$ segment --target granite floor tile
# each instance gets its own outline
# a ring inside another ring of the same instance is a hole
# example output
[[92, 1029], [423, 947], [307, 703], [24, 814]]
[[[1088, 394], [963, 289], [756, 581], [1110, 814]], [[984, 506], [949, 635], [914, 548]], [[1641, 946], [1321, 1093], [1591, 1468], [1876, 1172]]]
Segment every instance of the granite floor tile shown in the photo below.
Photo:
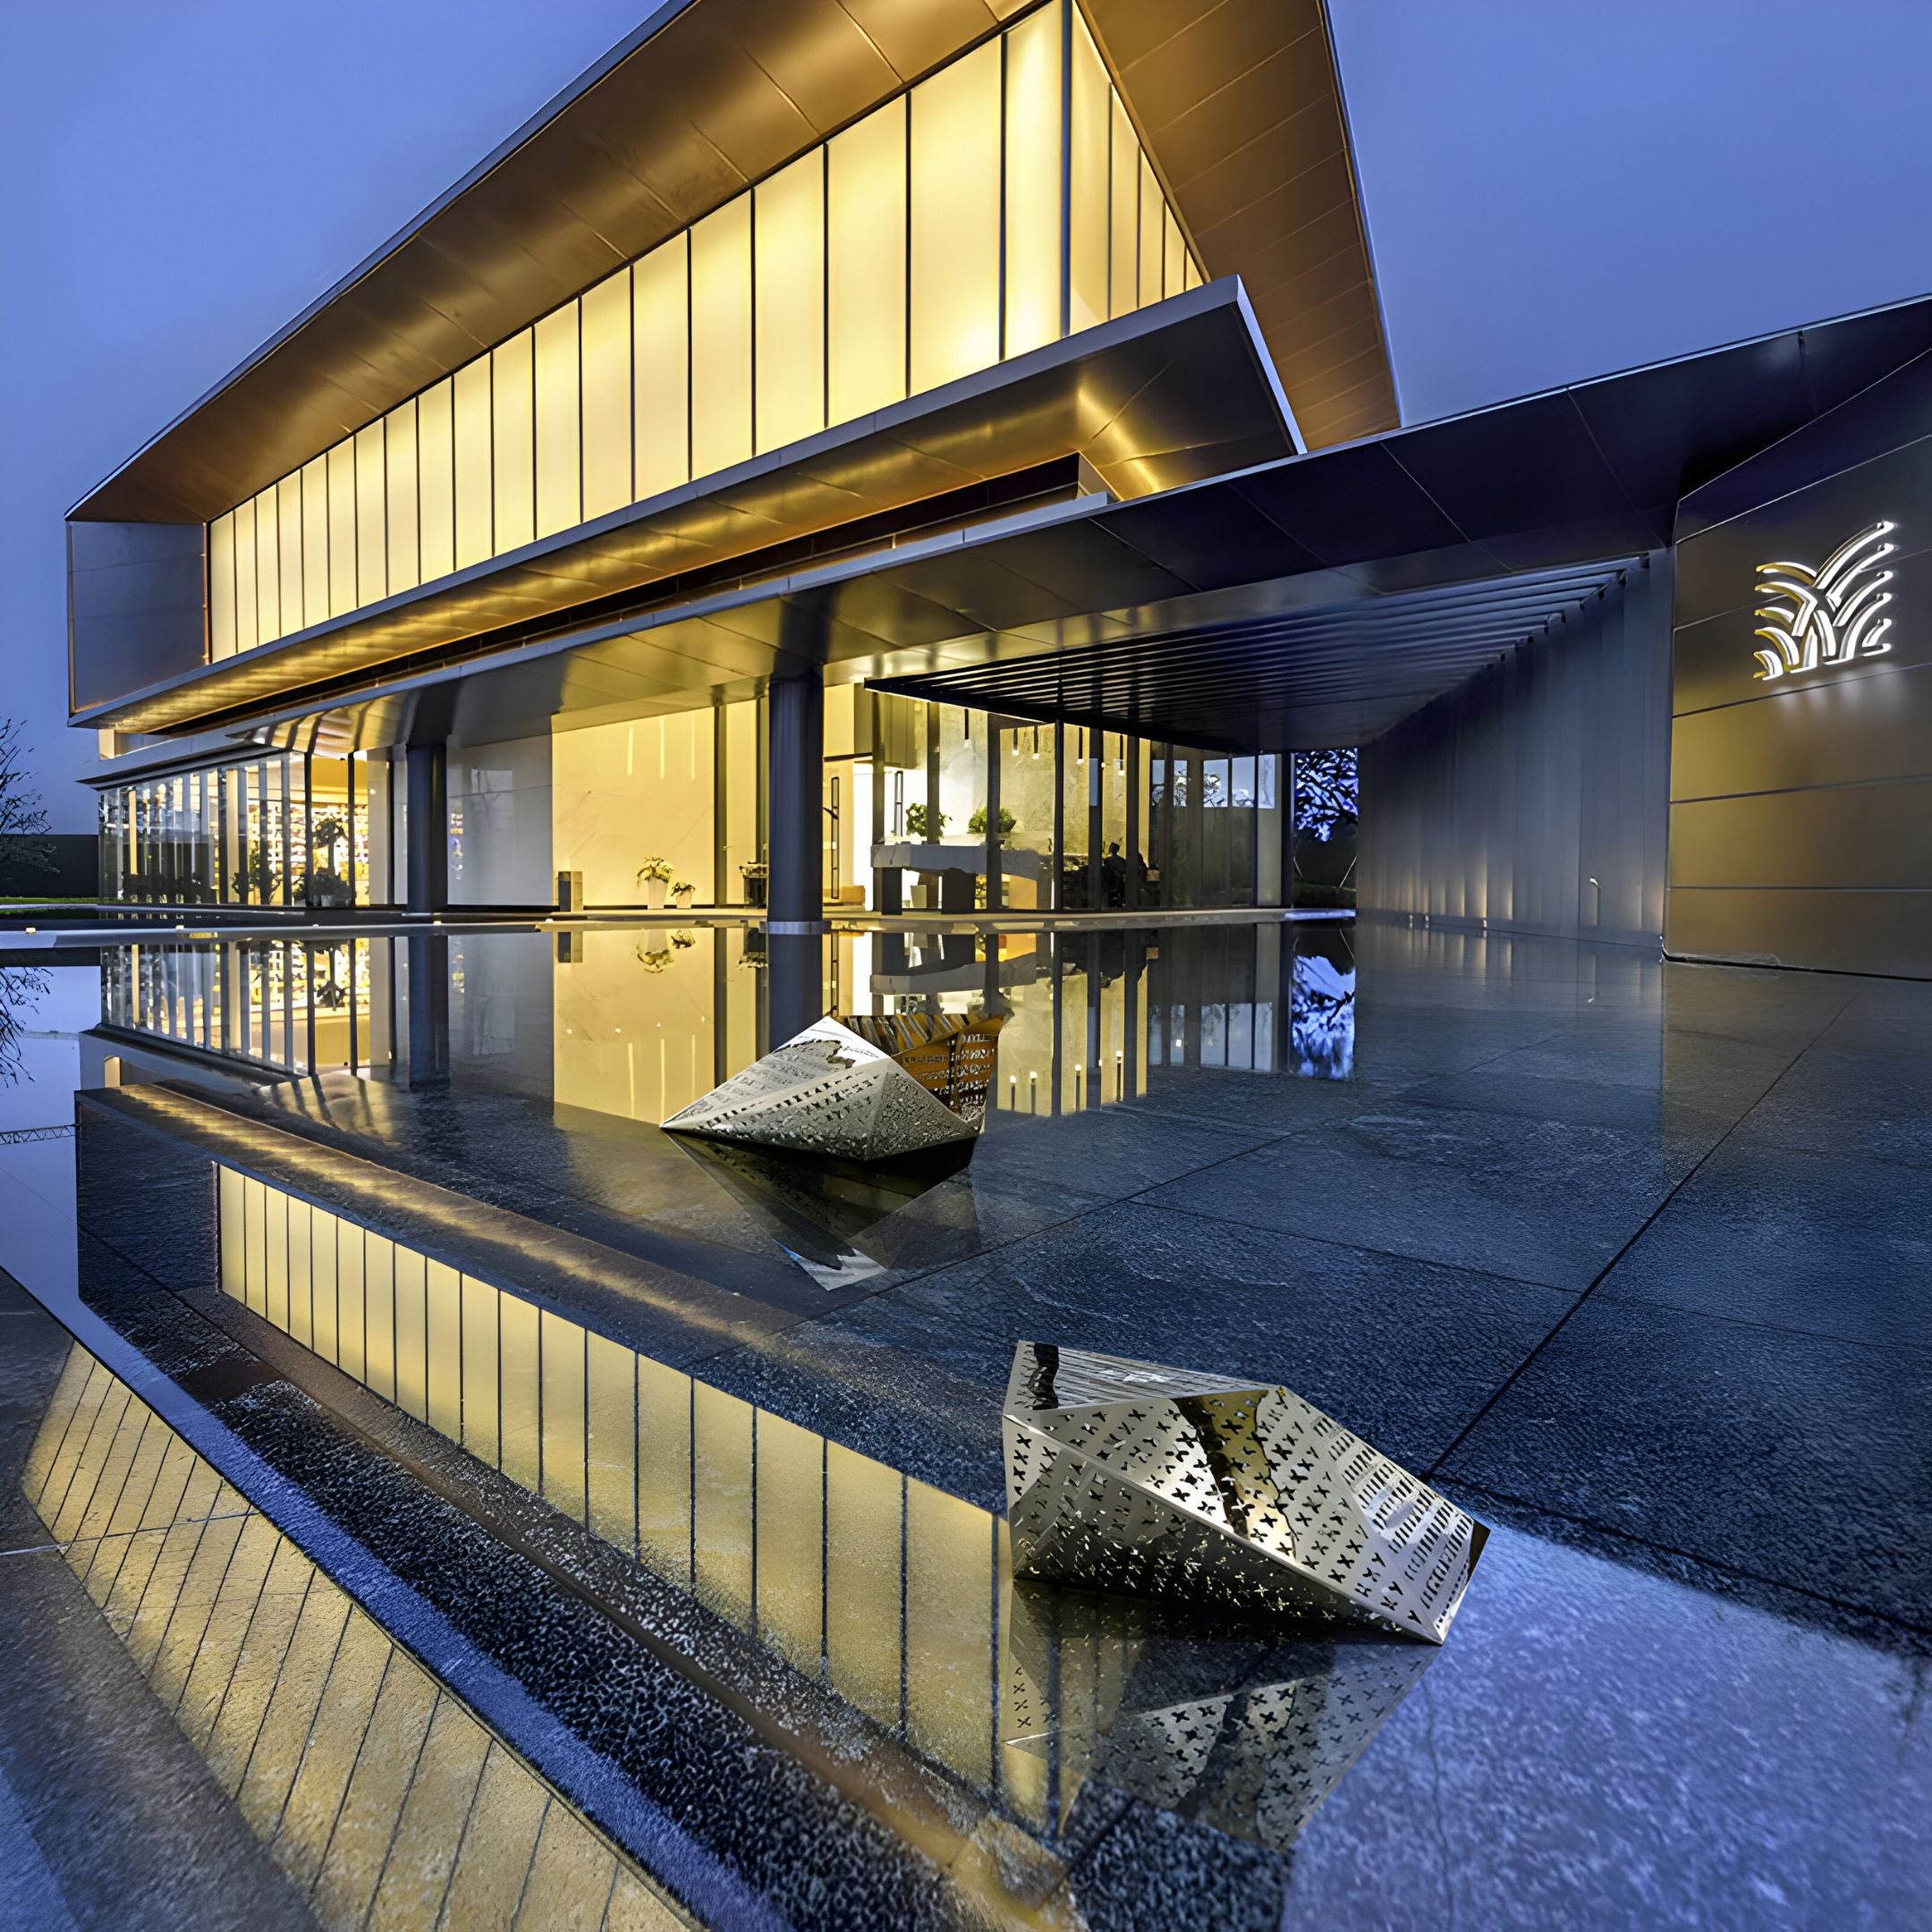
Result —
[[1537, 1285], [1132, 1203], [1097, 1209], [987, 1258], [888, 1290], [762, 1348], [733, 1351], [696, 1366], [699, 1377], [989, 1507], [1004, 1499], [998, 1416], [1016, 1341], [1030, 1338], [1287, 1385], [1411, 1466], [1438, 1455], [1565, 1312], [1568, 1297]]
[[1667, 1196], [1700, 1152], [1650, 1134], [1444, 1106], [1411, 1106], [1399, 1097], [1381, 1111], [1298, 1134], [1148, 1193], [1148, 1203], [1462, 1267], [1484, 1270], [1576, 1292], [1587, 1286]]
[[1924, 1531], [1932, 1506], [1932, 1360], [1923, 1355], [1752, 1326], [1676, 1309], [1593, 1298], [1576, 1312], [1445, 1461], [1441, 1474], [1619, 1533], [1922, 1628], [1932, 1628], [1932, 1546]]
[[1614, 1301], [1663, 1305], [1878, 1346], [1932, 1349], [1932, 1216], [1924, 1172], [1851, 1153], [1792, 1152], [1740, 1131], [1717, 1149], [1678, 1192], [1606, 1277], [1597, 1292]]
[[1826, 1050], [1821, 1045], [1801, 1055], [1748, 1116], [1740, 1135], [1750, 1143], [1824, 1155], [1932, 1167], [1932, 1055], [1889, 1055]]

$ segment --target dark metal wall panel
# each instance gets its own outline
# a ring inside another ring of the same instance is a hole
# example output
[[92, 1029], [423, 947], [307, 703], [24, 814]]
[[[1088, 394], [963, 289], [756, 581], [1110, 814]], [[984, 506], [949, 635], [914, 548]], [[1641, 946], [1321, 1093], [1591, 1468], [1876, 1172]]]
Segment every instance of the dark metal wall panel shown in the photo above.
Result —
[[1663, 925], [1669, 716], [1669, 558], [1657, 552], [1598, 600], [1535, 642], [1518, 648], [1362, 748], [1360, 905], [1364, 911], [1510, 931], [1655, 945]]
[[[1932, 977], [1932, 381], [1916, 363], [1876, 384], [1685, 501], [1680, 520], [1675, 621], [1668, 949], [1673, 954]], [[1816, 565], [1847, 538], [1881, 521], [1892, 522], [1889, 649], [1838, 665], [1758, 677], [1758, 566], [1776, 559]]]
[[204, 526], [138, 523], [74, 523], [68, 526], [70, 605], [69, 623], [71, 709], [77, 711], [164, 678], [199, 668], [206, 656]]

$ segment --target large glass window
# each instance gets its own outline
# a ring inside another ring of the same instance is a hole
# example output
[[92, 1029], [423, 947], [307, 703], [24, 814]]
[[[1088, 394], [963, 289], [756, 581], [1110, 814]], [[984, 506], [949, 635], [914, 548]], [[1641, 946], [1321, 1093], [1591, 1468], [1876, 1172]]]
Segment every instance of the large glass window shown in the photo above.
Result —
[[1200, 274], [1073, 0], [1053, 0], [656, 249], [267, 487], [208, 526], [208, 656], [219, 660], [369, 605], [882, 407], [1197, 284]]
[[329, 908], [394, 902], [393, 801], [396, 794], [386, 750], [337, 758], [317, 754], [279, 753], [109, 789], [101, 794], [100, 818], [103, 892], [111, 899], [131, 902]]

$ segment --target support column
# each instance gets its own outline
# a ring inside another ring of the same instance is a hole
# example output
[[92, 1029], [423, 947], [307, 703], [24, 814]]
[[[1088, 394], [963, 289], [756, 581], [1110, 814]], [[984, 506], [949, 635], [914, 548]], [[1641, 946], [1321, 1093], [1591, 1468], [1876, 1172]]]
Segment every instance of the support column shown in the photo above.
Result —
[[448, 851], [445, 744], [441, 741], [409, 745], [406, 754], [406, 910], [413, 915], [444, 911], [448, 902]]
[[784, 1042], [821, 1016], [823, 1010], [823, 672], [818, 665], [806, 665], [773, 679], [768, 687], [767, 974], [768, 1028], [773, 1045]]

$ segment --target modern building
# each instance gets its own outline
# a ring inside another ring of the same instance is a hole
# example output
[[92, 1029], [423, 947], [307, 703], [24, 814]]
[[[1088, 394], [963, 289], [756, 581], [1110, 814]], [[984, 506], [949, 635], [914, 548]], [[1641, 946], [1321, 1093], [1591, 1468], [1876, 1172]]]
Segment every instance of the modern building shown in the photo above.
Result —
[[1333, 54], [1318, 2], [1164, 11], [1109, 0], [882, 0], [860, 13], [828, 0], [673, 0], [436, 203], [148, 443], [70, 513], [72, 723], [99, 733], [104, 891], [116, 899], [253, 910], [634, 907], [682, 883], [697, 906], [764, 906], [774, 941], [814, 934], [826, 911], [1270, 907], [1294, 898], [1296, 758], [1360, 748], [1364, 818], [1354, 873], [1304, 878], [1374, 916], [1664, 945], [1675, 955], [1931, 975], [1932, 630], [1919, 620], [1932, 516], [1932, 301], [1843, 318], [1426, 425], [1401, 422]]

